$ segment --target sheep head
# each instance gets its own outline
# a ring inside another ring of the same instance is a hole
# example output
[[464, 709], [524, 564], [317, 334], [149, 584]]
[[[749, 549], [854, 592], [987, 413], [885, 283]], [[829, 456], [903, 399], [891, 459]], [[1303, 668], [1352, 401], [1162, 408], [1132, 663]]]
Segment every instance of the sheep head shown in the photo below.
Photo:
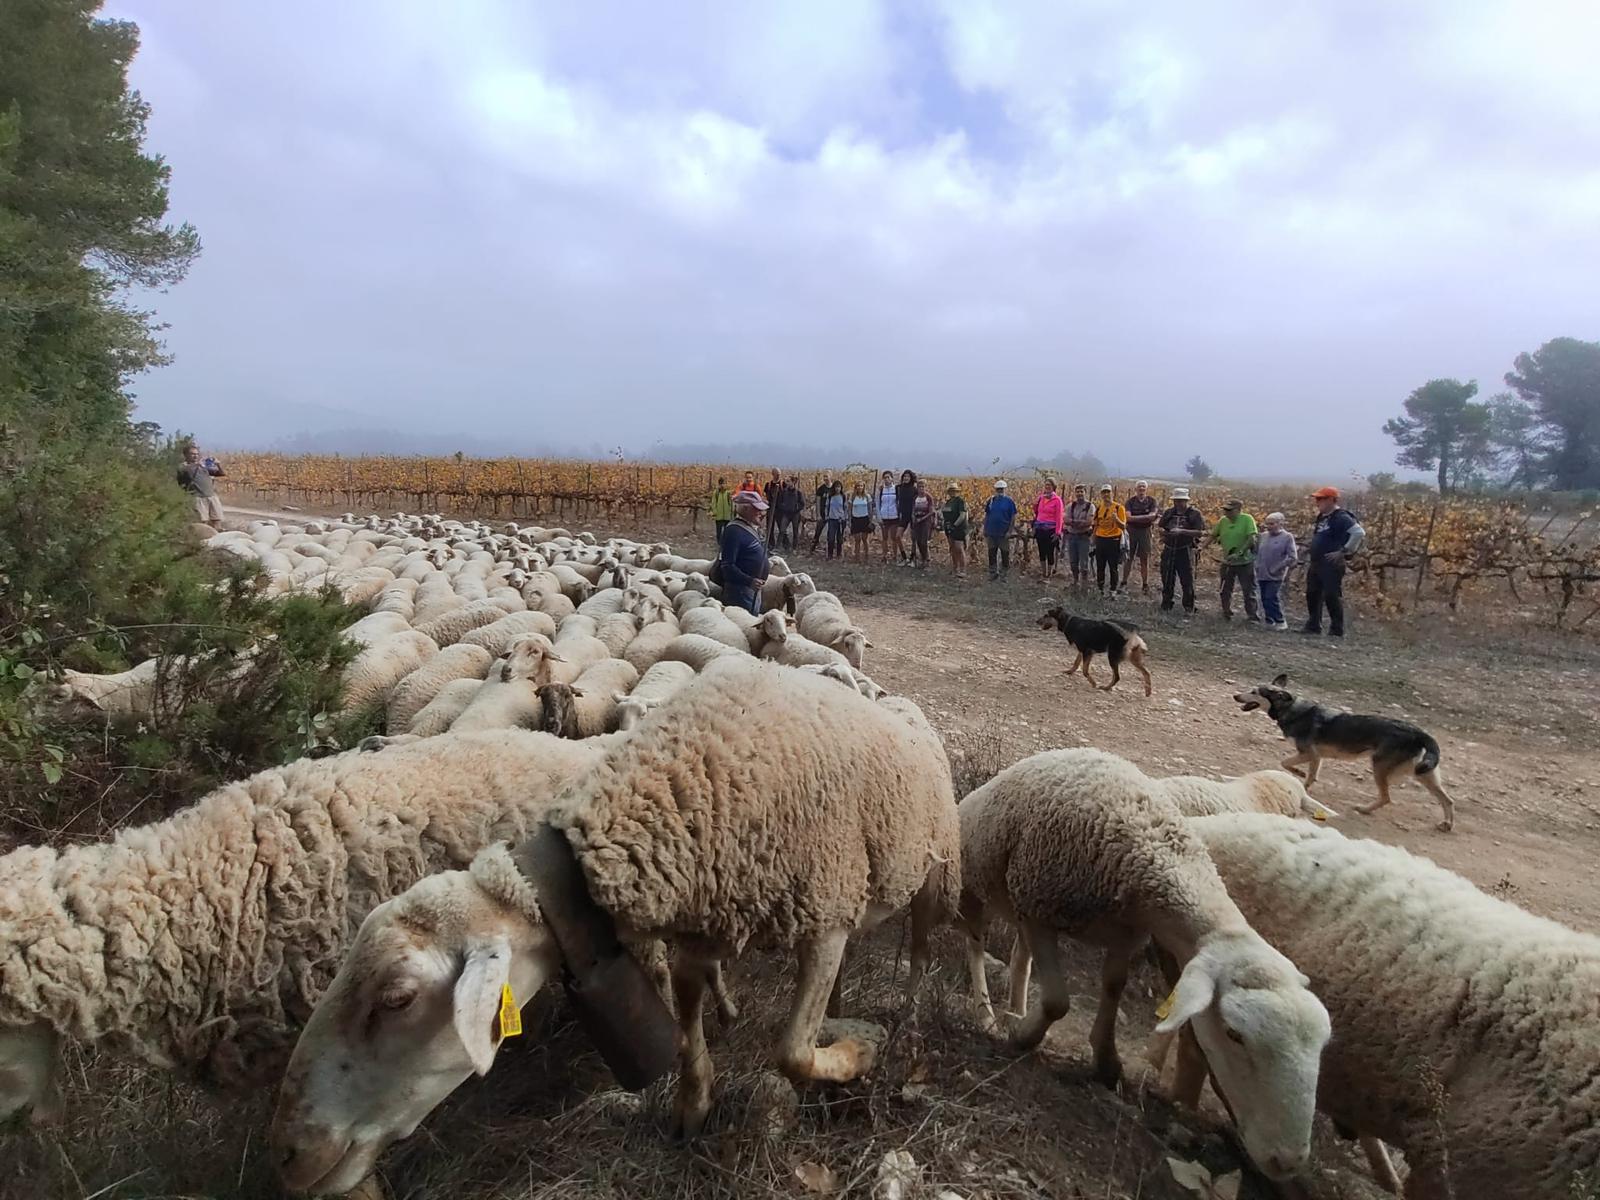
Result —
[[519, 635], [507, 645], [504, 662], [501, 668], [501, 682], [510, 682], [515, 679], [527, 679], [539, 684], [550, 683], [550, 663], [568, 661], [558, 653], [548, 638], [543, 634], [531, 632]]
[[1247, 1151], [1260, 1169], [1274, 1179], [1287, 1179], [1299, 1173], [1309, 1156], [1321, 1054], [1332, 1032], [1327, 1010], [1309, 989], [1309, 981], [1290, 961], [1250, 930], [1213, 933], [1202, 939], [1193, 958], [1186, 964], [1172, 997], [1170, 1010], [1156, 1032], [1169, 1035], [1189, 1023], [1212, 1071], [1235, 1116]]
[[575, 700], [583, 698], [584, 692], [568, 683], [546, 683], [535, 689], [541, 704], [540, 729], [555, 736], [575, 739], [580, 736], [575, 709]]
[[1310, 796], [1301, 780], [1291, 773], [1281, 770], [1265, 770], [1242, 776], [1236, 783], [1248, 788], [1252, 809], [1289, 816], [1304, 816], [1325, 820], [1338, 817], [1338, 813]]
[[57, 1073], [57, 1036], [50, 1026], [37, 1022], [26, 1025], [0, 1027], [0, 1121], [7, 1121], [16, 1113], [26, 1109], [34, 1121], [50, 1122], [59, 1118], [63, 1108]]
[[617, 719], [617, 731], [622, 732], [631, 731], [641, 723], [649, 712], [664, 702], [661, 698], [637, 696], [622, 692], [617, 692], [612, 695], [616, 705]]
[[386, 1146], [410, 1134], [426, 1115], [471, 1075], [488, 1073], [501, 1042], [499, 1011], [506, 986], [518, 1005], [532, 998], [559, 969], [559, 950], [535, 907], [514, 904], [481, 884], [475, 871], [452, 871], [429, 877], [375, 909], [364, 922], [341, 969], [311, 1015], [290, 1059], [273, 1122], [272, 1136], [283, 1181], [293, 1191], [341, 1195], [362, 1181]]
[[843, 655], [853, 668], [862, 669], [864, 662], [864, 649], [873, 648], [864, 631], [854, 626], [837, 636], [829, 643], [830, 647]]

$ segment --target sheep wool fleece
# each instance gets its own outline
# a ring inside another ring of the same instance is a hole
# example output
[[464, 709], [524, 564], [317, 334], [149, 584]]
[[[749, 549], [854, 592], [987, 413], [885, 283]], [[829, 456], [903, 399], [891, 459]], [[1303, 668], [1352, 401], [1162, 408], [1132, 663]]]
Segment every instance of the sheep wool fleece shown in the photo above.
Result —
[[1042, 752], [1011, 766], [963, 799], [960, 809], [965, 889], [988, 905], [1094, 943], [1105, 927], [1146, 927], [1152, 914], [1175, 915], [1194, 928], [1205, 927], [1207, 914], [1231, 910], [1224, 888], [1199, 839], [1189, 830], [1176, 807], [1157, 793], [1154, 782], [1127, 760], [1090, 748]]
[[717, 664], [653, 711], [601, 765], [567, 790], [550, 819], [571, 841], [594, 898], [634, 934], [686, 938], [724, 955], [740, 953], [748, 944], [789, 946], [816, 933], [861, 925], [869, 904], [899, 910], [930, 881], [941, 920], [953, 916], [960, 889], [959, 832], [948, 760], [936, 737], [829, 680], [740, 656]]
[[297, 762], [223, 787], [166, 821], [126, 831], [107, 843], [65, 848], [24, 847], [0, 858], [0, 1027], [43, 1022], [65, 1036], [89, 1040], [227, 1088], [274, 1082], [286, 1061], [296, 1032], [335, 973], [359, 923], [374, 906], [436, 870], [462, 866], [491, 841], [519, 838], [540, 819], [564, 782], [601, 760], [614, 739], [560, 740], [541, 733], [506, 730], [438, 737], [406, 747]]
[[1323, 1056], [1318, 1105], [1345, 1125], [1403, 1148], [1413, 1170], [1447, 1171], [1457, 1196], [1516, 1197], [1520, 1200], [1570, 1200], [1577, 1181], [1600, 1164], [1600, 941], [1480, 892], [1468, 880], [1397, 848], [1270, 816], [1243, 814], [1206, 817], [1189, 822], [1208, 848], [1231, 894], [1255, 928], [1306, 972], [1332, 1018], [1334, 1035]]

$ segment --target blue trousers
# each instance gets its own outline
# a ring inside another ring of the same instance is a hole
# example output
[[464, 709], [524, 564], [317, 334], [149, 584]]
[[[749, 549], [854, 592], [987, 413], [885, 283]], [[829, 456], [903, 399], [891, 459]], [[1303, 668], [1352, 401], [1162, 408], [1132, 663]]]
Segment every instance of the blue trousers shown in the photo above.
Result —
[[1269, 624], [1282, 624], [1285, 620], [1281, 605], [1281, 597], [1282, 581], [1261, 578], [1258, 583], [1264, 618]]

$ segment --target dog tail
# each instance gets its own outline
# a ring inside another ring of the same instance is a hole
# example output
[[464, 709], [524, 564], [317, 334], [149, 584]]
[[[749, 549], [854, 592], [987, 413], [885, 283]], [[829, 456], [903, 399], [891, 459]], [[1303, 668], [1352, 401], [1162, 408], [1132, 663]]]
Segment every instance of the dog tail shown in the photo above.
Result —
[[1440, 749], [1435, 739], [1431, 735], [1423, 734], [1422, 739], [1422, 752], [1413, 773], [1419, 775], [1428, 773], [1436, 769], [1440, 761]]

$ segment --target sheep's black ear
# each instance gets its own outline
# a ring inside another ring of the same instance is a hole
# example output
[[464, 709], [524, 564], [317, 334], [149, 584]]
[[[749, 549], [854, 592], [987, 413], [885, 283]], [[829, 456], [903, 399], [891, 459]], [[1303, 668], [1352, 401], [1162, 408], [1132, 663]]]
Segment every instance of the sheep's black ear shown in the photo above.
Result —
[[1272, 679], [1271, 684], [1272, 686], [1280, 688], [1286, 687], [1289, 681], [1289, 676], [1285, 673], [1280, 673]]

